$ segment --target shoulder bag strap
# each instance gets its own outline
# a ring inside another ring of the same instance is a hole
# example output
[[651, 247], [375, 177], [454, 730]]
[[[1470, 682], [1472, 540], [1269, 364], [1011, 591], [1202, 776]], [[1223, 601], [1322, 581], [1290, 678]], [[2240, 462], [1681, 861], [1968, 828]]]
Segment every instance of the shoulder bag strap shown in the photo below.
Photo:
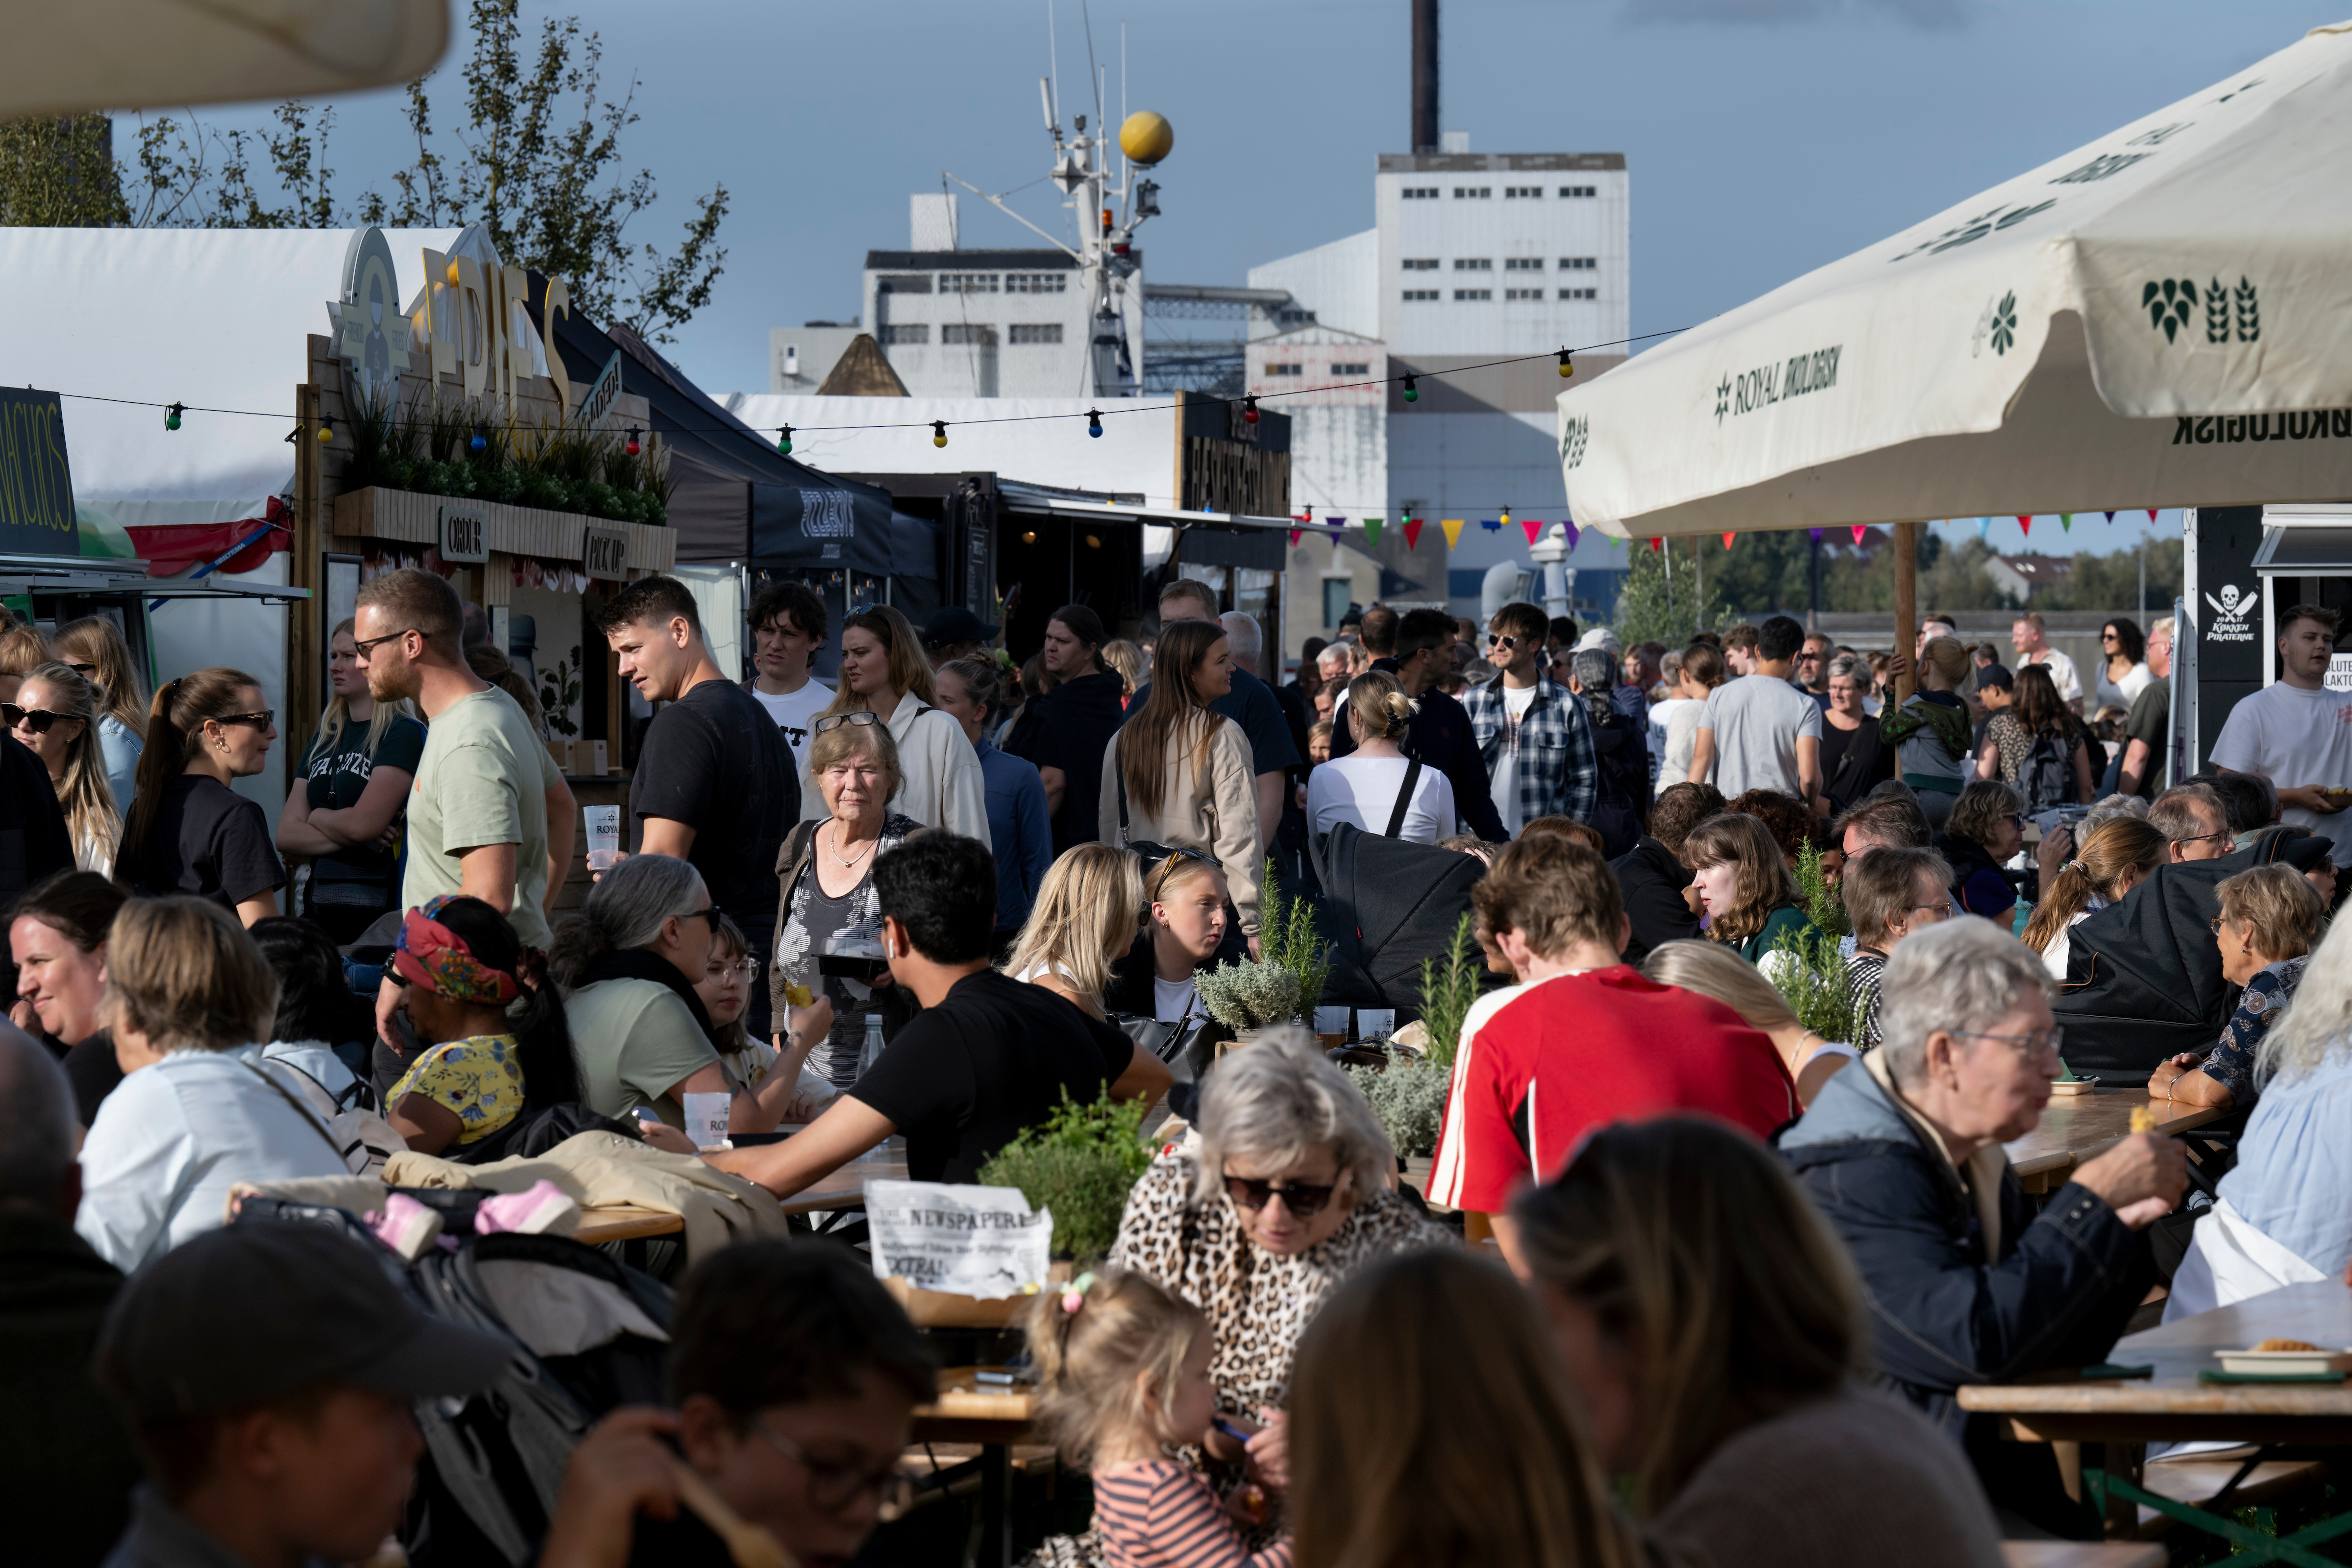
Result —
[[265, 1069], [240, 1055], [235, 1058], [248, 1070], [252, 1072], [283, 1100], [295, 1110], [304, 1122], [319, 1133], [340, 1162], [346, 1159], [345, 1152], [337, 1145], [327, 1127], [309, 1106], [305, 1105]]
[[1129, 821], [1128, 795], [1125, 784], [1123, 765], [1118, 754], [1118, 736], [1115, 732], [1110, 743], [1116, 784], [1119, 826], [1119, 842], [1122, 847], [1128, 843]]
[[1409, 766], [1383, 836], [1391, 838], [1399, 837], [1423, 770], [1423, 763], [1417, 756], [1409, 761]]

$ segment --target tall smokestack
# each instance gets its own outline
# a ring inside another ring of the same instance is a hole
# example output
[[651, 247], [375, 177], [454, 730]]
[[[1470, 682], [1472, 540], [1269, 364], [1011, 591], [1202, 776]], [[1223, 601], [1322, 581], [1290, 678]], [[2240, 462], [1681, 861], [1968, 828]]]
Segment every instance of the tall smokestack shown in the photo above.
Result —
[[1439, 30], [1438, 0], [1412, 0], [1412, 148], [1415, 153], [1434, 153], [1440, 150], [1439, 63]]

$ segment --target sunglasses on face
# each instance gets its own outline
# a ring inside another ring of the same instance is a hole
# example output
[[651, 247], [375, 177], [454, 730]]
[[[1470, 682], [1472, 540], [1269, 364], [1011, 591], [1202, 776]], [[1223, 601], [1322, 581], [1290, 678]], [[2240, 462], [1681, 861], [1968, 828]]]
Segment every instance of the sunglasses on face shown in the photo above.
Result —
[[36, 735], [46, 734], [56, 722], [75, 717], [43, 710], [26, 709], [12, 703], [0, 703], [0, 721], [11, 729], [22, 728]]
[[1339, 1184], [1305, 1184], [1293, 1182], [1277, 1184], [1269, 1181], [1224, 1175], [1223, 1180], [1230, 1199], [1239, 1207], [1253, 1213], [1264, 1209], [1272, 1199], [1279, 1197], [1289, 1213], [1296, 1218], [1307, 1219], [1318, 1215], [1328, 1204]]
[[1499, 647], [1507, 651], [1516, 650], [1519, 640], [1516, 636], [1507, 636], [1489, 634], [1486, 638], [1487, 645], [1491, 647]]
[[385, 643], [398, 639], [415, 631], [423, 638], [426, 635], [415, 628], [408, 628], [369, 639], [354, 639], [354, 656], [363, 659], [370, 657], [373, 649]]
[[707, 921], [711, 933], [715, 938], [719, 932], [722, 910], [715, 904], [705, 909], [690, 912], [681, 918], [687, 920], [702, 919]]

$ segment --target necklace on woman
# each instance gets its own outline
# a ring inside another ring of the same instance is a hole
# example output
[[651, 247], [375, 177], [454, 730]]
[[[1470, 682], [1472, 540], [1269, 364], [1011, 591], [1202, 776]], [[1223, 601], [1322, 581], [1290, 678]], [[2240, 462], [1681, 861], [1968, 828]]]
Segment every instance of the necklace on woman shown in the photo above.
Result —
[[[839, 864], [845, 868], [854, 868], [871, 853], [878, 840], [878, 836], [875, 840], [869, 841], [866, 847], [854, 857], [844, 857], [837, 844], [827, 847], [829, 851]], [[840, 839], [845, 836], [845, 829], [836, 823], [836, 838]]]

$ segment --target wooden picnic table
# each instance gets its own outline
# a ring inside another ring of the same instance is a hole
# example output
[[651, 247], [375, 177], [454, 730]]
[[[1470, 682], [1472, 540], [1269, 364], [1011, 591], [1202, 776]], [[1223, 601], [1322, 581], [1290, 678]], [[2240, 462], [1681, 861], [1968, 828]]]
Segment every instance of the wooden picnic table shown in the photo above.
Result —
[[[907, 1180], [908, 1171], [903, 1152], [856, 1158], [779, 1205], [788, 1215], [862, 1208], [865, 1203], [865, 1184], [871, 1180]], [[683, 1231], [683, 1221], [677, 1215], [629, 1205], [586, 1209], [572, 1238], [591, 1245], [676, 1234]]]
[[2225, 1108], [2197, 1107], [2168, 1100], [2150, 1099], [2142, 1084], [2126, 1087], [2103, 1087], [2084, 1094], [2053, 1096], [2034, 1131], [2004, 1146], [2027, 1194], [2042, 1194], [2062, 1185], [2077, 1165], [2097, 1155], [2129, 1133], [2131, 1111], [2144, 1107], [2155, 1116], [2158, 1132], [2178, 1134], [2216, 1121], [2228, 1113]]
[[1013, 1559], [1010, 1513], [1013, 1446], [1032, 1438], [1034, 1426], [1034, 1394], [1031, 1386], [982, 1384], [977, 1381], [978, 1367], [961, 1366], [941, 1371], [938, 1397], [913, 1412], [912, 1441], [981, 1444], [980, 1550], [978, 1562], [992, 1568], [1007, 1568]]

